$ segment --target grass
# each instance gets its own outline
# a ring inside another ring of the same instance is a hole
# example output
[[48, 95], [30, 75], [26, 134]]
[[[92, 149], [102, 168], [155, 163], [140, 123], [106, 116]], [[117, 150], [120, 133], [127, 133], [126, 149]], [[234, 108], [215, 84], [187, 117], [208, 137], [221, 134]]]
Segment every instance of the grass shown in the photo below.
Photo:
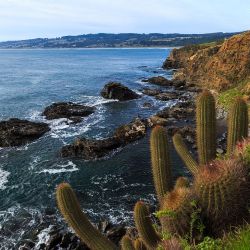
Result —
[[228, 110], [230, 106], [237, 96], [238, 97], [243, 97], [244, 95], [241, 90], [240, 88], [236, 87], [227, 90], [220, 93], [219, 92], [218, 99], [218, 103], [220, 107], [221, 105], [224, 109]]
[[205, 237], [202, 242], [198, 243], [200, 244], [191, 245], [186, 241], [188, 240], [181, 239], [180, 241], [183, 248], [183, 250], [250, 250], [250, 225], [246, 226], [237, 230], [237, 231], [227, 234], [224, 238], [220, 239], [214, 239], [209, 237]]
[[225, 248], [223, 249], [228, 250], [249, 250], [250, 248], [250, 225], [249, 225], [244, 228], [240, 229], [234, 234], [228, 235], [230, 236], [226, 239]]

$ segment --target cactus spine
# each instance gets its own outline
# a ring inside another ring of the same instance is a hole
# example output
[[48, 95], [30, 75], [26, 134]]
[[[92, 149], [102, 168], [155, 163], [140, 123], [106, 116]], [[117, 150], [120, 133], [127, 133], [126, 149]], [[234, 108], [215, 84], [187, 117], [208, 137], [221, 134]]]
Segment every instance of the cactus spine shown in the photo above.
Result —
[[117, 247], [110, 241], [99, 232], [90, 222], [87, 217], [82, 211], [76, 196], [73, 190], [70, 185], [66, 183], [62, 183], [57, 187], [56, 194], [57, 202], [59, 209], [67, 222], [74, 230], [79, 237], [80, 237], [82, 241], [88, 245], [88, 247], [94, 250], [117, 250]]
[[139, 238], [137, 238], [134, 242], [134, 246], [135, 250], [147, 250], [147, 248], [144, 244], [142, 240]]
[[227, 147], [227, 151], [228, 155], [232, 154], [234, 150], [236, 143], [241, 140], [247, 137], [248, 135], [248, 109], [247, 104], [242, 98], [238, 97], [233, 104], [229, 112], [228, 122], [228, 126]]
[[196, 114], [197, 144], [199, 160], [199, 164], [207, 164], [216, 157], [216, 122], [215, 101], [213, 95], [209, 91], [205, 91], [198, 97], [197, 101]]
[[176, 150], [179, 155], [187, 167], [191, 172], [191, 173], [195, 174], [197, 171], [198, 167], [198, 163], [196, 162], [191, 154], [188, 149], [183, 140], [181, 135], [177, 133], [173, 136], [173, 143]]
[[152, 224], [152, 222], [150, 218], [150, 214], [148, 208], [142, 201], [138, 201], [135, 206], [134, 211], [134, 218], [136, 226], [137, 229], [140, 237], [148, 248], [152, 249], [156, 248], [161, 239], [155, 230]]
[[172, 180], [171, 163], [169, 154], [169, 150], [167, 138], [167, 134], [166, 130], [162, 127], [161, 126], [157, 126], [151, 131], [150, 144], [151, 153], [152, 169], [156, 193], [160, 202], [161, 200], [165, 194], [166, 193], [171, 190], [172, 186]]
[[125, 235], [122, 239], [121, 242], [122, 250], [135, 250], [134, 245], [133, 247], [133, 243], [129, 236]]

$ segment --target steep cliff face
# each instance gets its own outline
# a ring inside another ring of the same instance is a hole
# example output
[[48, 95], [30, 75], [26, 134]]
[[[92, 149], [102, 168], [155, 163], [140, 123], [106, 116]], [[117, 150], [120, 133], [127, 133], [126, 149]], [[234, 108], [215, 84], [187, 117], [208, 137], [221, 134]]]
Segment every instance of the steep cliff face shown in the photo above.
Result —
[[176, 68], [180, 69], [174, 75], [175, 79], [185, 80], [188, 82], [214, 89], [221, 90], [227, 89], [236, 85], [244, 81], [250, 80], [250, 31], [231, 37], [220, 44], [216, 43], [204, 45], [184, 47], [179, 49], [174, 49], [168, 59], [164, 62], [163, 67], [167, 69], [170, 68]]

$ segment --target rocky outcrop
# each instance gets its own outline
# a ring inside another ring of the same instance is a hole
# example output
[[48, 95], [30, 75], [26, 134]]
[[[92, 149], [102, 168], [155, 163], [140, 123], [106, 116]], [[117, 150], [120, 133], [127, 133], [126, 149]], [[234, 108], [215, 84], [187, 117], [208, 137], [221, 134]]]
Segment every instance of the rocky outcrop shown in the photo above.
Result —
[[156, 115], [151, 116], [148, 120], [148, 126], [151, 127], [159, 125], [160, 126], [167, 126], [168, 124], [168, 120], [164, 118], [162, 118]]
[[21, 120], [16, 118], [13, 118], [6, 121], [1, 121], [0, 124], [0, 147], [20, 146], [37, 139], [50, 130], [49, 126], [45, 123], [41, 123], [33, 122], [25, 120]]
[[141, 138], [146, 135], [146, 121], [137, 118], [129, 124], [123, 125], [116, 129], [112, 137], [97, 140], [84, 138], [78, 139], [72, 144], [63, 147], [61, 151], [62, 157], [77, 157], [82, 158], [86, 160], [92, 160], [96, 159], [101, 158], [108, 155], [112, 151], [120, 147], [124, 146]]
[[162, 90], [158, 89], [144, 88], [142, 91], [143, 94], [150, 96], [155, 96], [163, 92]]
[[174, 49], [168, 59], [164, 62], [163, 67], [167, 69], [172, 68], [176, 68], [180, 69], [174, 74], [174, 79], [184, 80], [197, 85], [218, 90], [224, 90], [233, 87], [242, 82], [250, 79], [250, 32], [246, 32], [234, 36], [221, 43], [214, 43], [189, 46], [178, 49]]
[[157, 113], [157, 116], [168, 120], [174, 120], [172, 119], [179, 120], [184, 120], [188, 119], [189, 120], [193, 120], [195, 114], [195, 110], [194, 103], [191, 101], [184, 101], [186, 102], [181, 102], [171, 107], [167, 107]]
[[169, 80], [161, 76], [155, 76], [157, 77], [152, 77], [148, 79], [143, 80], [143, 82], [147, 82], [153, 84], [161, 86], [171, 86], [172, 84], [171, 80]]
[[125, 101], [135, 99], [141, 97], [133, 91], [128, 88], [120, 83], [114, 82], [108, 82], [104, 87], [101, 92], [101, 96], [107, 99], [117, 99], [120, 101]]
[[43, 115], [49, 120], [53, 119], [66, 118], [71, 120], [76, 123], [81, 121], [83, 117], [87, 116], [91, 114], [95, 111], [95, 108], [70, 102], [58, 102], [60, 103], [55, 103], [45, 108], [45, 109], [42, 115]]
[[61, 156], [64, 157], [77, 157], [82, 158], [86, 160], [92, 160], [103, 157], [110, 153], [111, 151], [116, 149], [120, 147], [121, 146], [121, 142], [116, 138], [112, 137], [108, 138], [95, 140], [96, 139], [89, 139], [85, 138], [77, 139], [73, 144], [64, 146], [61, 151]]
[[144, 89], [143, 89], [142, 93], [149, 96], [154, 96], [156, 100], [157, 99], [163, 101], [167, 101], [176, 99], [181, 98], [181, 97], [183, 93], [174, 91], [164, 91], [157, 89], [152, 89], [146, 88]]

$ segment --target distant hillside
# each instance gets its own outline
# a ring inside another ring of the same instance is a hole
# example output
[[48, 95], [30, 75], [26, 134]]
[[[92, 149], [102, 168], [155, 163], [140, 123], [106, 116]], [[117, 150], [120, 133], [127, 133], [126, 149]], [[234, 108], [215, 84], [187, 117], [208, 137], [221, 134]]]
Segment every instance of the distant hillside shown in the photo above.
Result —
[[250, 82], [250, 31], [248, 31], [234, 36], [222, 42], [207, 43], [198, 45], [186, 46], [179, 49], [174, 49], [164, 63], [163, 68], [178, 68], [178, 69], [173, 78], [187, 81], [187, 82], [219, 90], [223, 90], [242, 85], [249, 86]]
[[97, 34], [90, 34], [74, 36], [65, 36], [57, 38], [47, 39], [49, 38], [41, 38], [25, 40], [15, 41], [0, 42], [0, 48], [93, 48], [102, 47], [107, 48], [118, 47], [152, 47], [156, 46], [163, 47], [184, 46], [184, 45], [204, 43], [212, 42], [218, 40], [222, 40], [236, 34], [237, 33], [226, 33], [218, 32], [220, 33], [198, 34], [160, 34], [160, 33], [142, 34], [130, 33], [112, 34], [101, 33]]

